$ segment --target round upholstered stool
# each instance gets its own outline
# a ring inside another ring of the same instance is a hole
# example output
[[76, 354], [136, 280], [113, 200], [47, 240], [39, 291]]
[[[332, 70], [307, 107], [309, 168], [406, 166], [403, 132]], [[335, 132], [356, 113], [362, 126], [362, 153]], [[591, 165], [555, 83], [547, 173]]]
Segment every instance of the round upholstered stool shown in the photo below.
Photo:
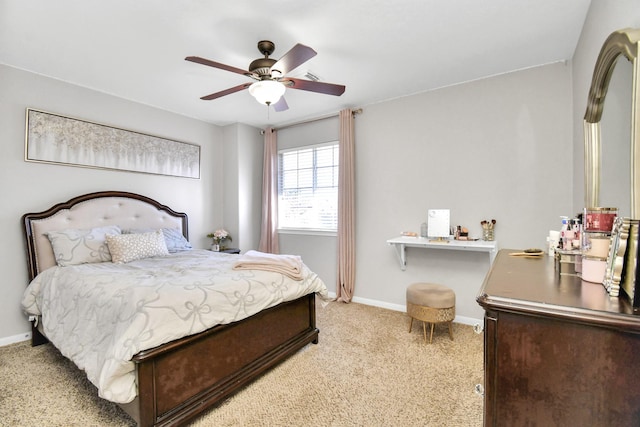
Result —
[[426, 324], [430, 324], [430, 334], [429, 343], [432, 342], [434, 327], [436, 323], [448, 323], [450, 340], [453, 340], [452, 326], [452, 322], [455, 317], [455, 294], [452, 290], [445, 286], [437, 284], [425, 283], [414, 283], [407, 288], [406, 295], [407, 314], [411, 317], [409, 332], [411, 331], [414, 318], [423, 322], [423, 331], [425, 343], [427, 339]]

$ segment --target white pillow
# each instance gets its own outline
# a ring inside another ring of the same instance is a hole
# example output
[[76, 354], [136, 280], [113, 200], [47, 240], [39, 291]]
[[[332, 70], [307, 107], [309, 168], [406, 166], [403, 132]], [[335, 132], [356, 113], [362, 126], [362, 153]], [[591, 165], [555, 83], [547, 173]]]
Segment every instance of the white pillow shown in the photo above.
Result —
[[122, 232], [117, 225], [88, 229], [70, 229], [59, 231], [51, 231], [46, 234], [52, 246], [56, 261], [59, 266], [65, 266], [89, 263], [95, 263], [111, 261], [111, 256], [106, 243], [106, 235], [117, 235]]
[[148, 233], [130, 234], [110, 235], [106, 237], [107, 245], [111, 254], [113, 263], [127, 263], [136, 260], [156, 256], [163, 256], [169, 254], [165, 241], [164, 236], [161, 230], [156, 230]]

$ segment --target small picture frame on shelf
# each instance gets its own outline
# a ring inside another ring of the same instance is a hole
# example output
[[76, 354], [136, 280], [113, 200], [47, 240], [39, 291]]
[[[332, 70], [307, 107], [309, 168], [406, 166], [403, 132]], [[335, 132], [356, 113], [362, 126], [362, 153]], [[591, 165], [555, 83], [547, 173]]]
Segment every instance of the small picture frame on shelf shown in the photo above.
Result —
[[428, 212], [428, 219], [427, 223], [428, 235], [429, 238], [446, 238], [450, 237], [450, 209], [429, 209]]
[[617, 297], [619, 294], [621, 277], [625, 251], [626, 247], [626, 238], [621, 240], [623, 221], [623, 217], [618, 217], [614, 222], [612, 229], [611, 240], [605, 271], [605, 276], [603, 281], [603, 285], [611, 297], [612, 296]]
[[624, 222], [628, 229], [628, 233], [624, 263], [622, 268], [620, 288], [623, 292], [624, 296], [628, 298], [635, 311], [640, 310], [640, 283], [636, 283], [639, 275], [638, 268], [638, 246], [639, 220], [629, 219], [625, 218]]

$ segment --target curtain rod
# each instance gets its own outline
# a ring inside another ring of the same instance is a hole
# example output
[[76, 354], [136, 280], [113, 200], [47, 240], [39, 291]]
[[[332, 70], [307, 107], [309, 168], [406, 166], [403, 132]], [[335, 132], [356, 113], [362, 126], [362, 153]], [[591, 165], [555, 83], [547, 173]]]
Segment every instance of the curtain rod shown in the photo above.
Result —
[[[305, 124], [307, 124], [328, 119], [338, 117], [340, 114], [332, 114], [332, 115], [316, 118], [287, 125], [277, 128], [271, 130], [274, 131], [281, 130], [285, 129]], [[354, 116], [363, 112], [363, 108], [358, 108], [360, 109], [353, 110], [352, 113]], [[262, 130], [260, 134], [264, 134], [264, 130]]]

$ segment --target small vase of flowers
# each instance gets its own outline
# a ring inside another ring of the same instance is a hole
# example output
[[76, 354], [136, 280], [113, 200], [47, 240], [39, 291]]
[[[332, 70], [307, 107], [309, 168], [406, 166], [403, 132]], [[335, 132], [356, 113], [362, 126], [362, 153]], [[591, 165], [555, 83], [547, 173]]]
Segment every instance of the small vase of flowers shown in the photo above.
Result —
[[213, 243], [211, 247], [211, 251], [221, 251], [225, 250], [225, 246], [223, 244], [226, 240], [232, 241], [230, 234], [224, 229], [219, 229], [211, 233], [208, 234], [207, 237], [212, 239]]

